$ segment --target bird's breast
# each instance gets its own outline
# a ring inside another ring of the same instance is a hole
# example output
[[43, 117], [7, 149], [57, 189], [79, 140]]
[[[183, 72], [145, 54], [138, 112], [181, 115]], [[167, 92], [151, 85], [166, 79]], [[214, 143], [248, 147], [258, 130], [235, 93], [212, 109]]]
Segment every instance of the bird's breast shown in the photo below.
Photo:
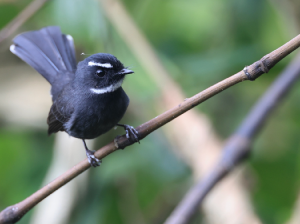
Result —
[[119, 89], [113, 92], [98, 95], [91, 95], [77, 103], [78, 105], [75, 112], [69, 122], [68, 126], [71, 127], [67, 131], [70, 135], [79, 138], [86, 139], [90, 139], [95, 138], [113, 128], [121, 119], [125, 113], [129, 103], [129, 99], [128, 97], [121, 87]]

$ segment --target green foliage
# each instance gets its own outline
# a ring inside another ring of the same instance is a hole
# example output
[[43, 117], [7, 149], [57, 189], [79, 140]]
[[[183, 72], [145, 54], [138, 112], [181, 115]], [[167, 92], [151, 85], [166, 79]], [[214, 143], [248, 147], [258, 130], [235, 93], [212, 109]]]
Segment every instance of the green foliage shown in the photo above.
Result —
[[[124, 6], [155, 49], [160, 59], [188, 97], [233, 74], [280, 46], [291, 38], [279, 13], [265, 0], [231, 0], [227, 1], [215, 0], [164, 1], [156, 0], [123, 0]], [[161, 223], [179, 201], [192, 182], [190, 172], [184, 163], [171, 152], [171, 146], [161, 131], [157, 131], [141, 142], [123, 151], [115, 153], [104, 159], [100, 168], [91, 171], [87, 192], [79, 197], [69, 223]], [[300, 107], [299, 100], [300, 90], [295, 88], [269, 121], [254, 145], [254, 150], [248, 164], [252, 171], [251, 180], [254, 184], [250, 192], [256, 212], [265, 223], [282, 223], [289, 219], [299, 188], [299, 156]], [[79, 56], [81, 52], [92, 54], [98, 52], [108, 52], [117, 56], [125, 65], [129, 65], [136, 72], [125, 80], [124, 87], [131, 99], [129, 111], [123, 122], [137, 125], [157, 116], [154, 106], [160, 94], [152, 79], [134, 57], [131, 51], [105, 17], [103, 10], [96, 0], [52, 0], [24, 25], [21, 30], [37, 29], [49, 25], [58, 25], [66, 33], [70, 34], [74, 37], [79, 61], [86, 56]], [[39, 188], [51, 159], [52, 138], [48, 138], [45, 130], [11, 130], [1, 127], [0, 135], [0, 209], [24, 199]], [[225, 139], [234, 131], [256, 101], [286, 65], [294, 54], [273, 68], [270, 72], [253, 83], [244, 82], [225, 91], [196, 108], [209, 116], [220, 136]], [[26, 4], [0, 4], [0, 28], [8, 23]], [[29, 219], [26, 215], [20, 223], [29, 223]], [[116, 134], [111, 132], [106, 139], [112, 139]]]
[[[0, 131], [0, 163], [1, 167], [0, 172], [1, 181], [0, 188], [0, 207], [2, 211], [6, 206], [14, 204], [26, 198], [39, 188], [49, 166], [51, 158], [52, 139], [49, 138], [44, 134], [40, 132], [8, 130], [3, 127]], [[27, 218], [19, 223], [27, 223], [28, 218]]]

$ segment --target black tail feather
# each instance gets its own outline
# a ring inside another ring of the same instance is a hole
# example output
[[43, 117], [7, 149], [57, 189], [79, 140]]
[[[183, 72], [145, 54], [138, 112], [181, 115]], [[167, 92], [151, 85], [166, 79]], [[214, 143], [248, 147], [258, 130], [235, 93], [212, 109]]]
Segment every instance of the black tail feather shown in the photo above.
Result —
[[27, 32], [19, 35], [13, 39], [14, 45], [11, 46], [11, 51], [35, 69], [41, 74], [52, 84], [56, 79], [58, 75], [64, 74], [68, 75], [73, 74], [76, 68], [76, 63], [74, 46], [73, 41], [61, 32], [59, 27], [51, 26], [53, 27], [46, 27], [40, 30]]
[[63, 39], [65, 47], [66, 45], [66, 50], [67, 56], [70, 61], [72, 69], [73, 70], [77, 69], [76, 68], [77, 63], [76, 61], [75, 54], [76, 56], [74, 42], [72, 36], [68, 35], [64, 35], [63, 33]]

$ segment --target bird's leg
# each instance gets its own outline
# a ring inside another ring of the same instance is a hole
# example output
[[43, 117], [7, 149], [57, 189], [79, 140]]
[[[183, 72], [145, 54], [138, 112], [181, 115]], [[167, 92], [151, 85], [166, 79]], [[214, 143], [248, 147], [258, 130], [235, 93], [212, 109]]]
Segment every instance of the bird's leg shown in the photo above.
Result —
[[94, 151], [89, 150], [84, 139], [82, 139], [83, 141], [86, 152], [87, 157], [89, 162], [91, 165], [91, 166], [95, 167], [100, 166], [100, 165], [102, 161], [95, 157], [94, 152]]
[[135, 128], [129, 125], [119, 124], [116, 125], [119, 126], [120, 126], [124, 128], [126, 132], [126, 136], [127, 138], [133, 140], [131, 141], [136, 142], [140, 143], [139, 141], [138, 132]]

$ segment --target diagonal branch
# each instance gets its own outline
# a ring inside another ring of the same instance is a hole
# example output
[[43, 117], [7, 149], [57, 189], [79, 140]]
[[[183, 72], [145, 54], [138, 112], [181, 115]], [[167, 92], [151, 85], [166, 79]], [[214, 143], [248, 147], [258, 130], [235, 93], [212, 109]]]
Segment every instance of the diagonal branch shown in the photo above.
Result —
[[0, 31], [0, 43], [6, 39], [24, 23], [40, 9], [48, 0], [34, 0], [21, 12], [9, 23]]
[[[99, 0], [108, 20], [130, 50], [140, 64], [155, 83], [160, 92], [159, 100], [155, 104], [156, 111], [164, 111], [175, 106], [186, 98], [180, 86], [175, 82], [170, 73], [166, 70], [151, 44], [143, 34], [124, 5], [121, 0]], [[170, 123], [162, 129], [172, 149], [171, 150], [178, 156], [191, 168], [194, 178], [199, 179], [215, 164], [221, 152], [222, 144], [207, 116], [199, 111], [194, 110], [187, 113]], [[243, 175], [235, 176], [231, 175], [218, 189], [203, 206], [203, 212], [205, 217], [209, 223], [213, 223], [232, 224], [232, 217], [235, 216], [235, 223], [252, 224], [257, 224], [261, 223], [251, 207], [251, 203], [247, 193], [240, 181]], [[227, 189], [232, 189], [229, 193]]]
[[[138, 130], [140, 139], [144, 138], [149, 134], [182, 114], [222, 91], [238, 83], [248, 79], [244, 69], [236, 74], [214, 85], [186, 100], [175, 107], [169, 110], [136, 128]], [[45, 198], [77, 176], [89, 168], [90, 168], [87, 158], [62, 175], [24, 200], [14, 205], [7, 208], [0, 213], [0, 224], [14, 223], [21, 219], [28, 211]], [[251, 79], [255, 79], [273, 67], [278, 62], [300, 46], [300, 34], [279, 48], [265, 56], [260, 60], [247, 67], [247, 70]], [[119, 137], [118, 137], [113, 141], [95, 152], [95, 156], [100, 160], [118, 149], [123, 149], [132, 144], [124, 135]]]
[[289, 91], [291, 87], [300, 76], [300, 53], [297, 56], [275, 81], [257, 103], [234, 134], [229, 139], [223, 149], [223, 155], [212, 171], [190, 189], [174, 211], [166, 221], [165, 224], [185, 224], [190, 223], [191, 219], [198, 209], [198, 207], [202, 202], [205, 197], [219, 181], [223, 179], [237, 164], [246, 159], [250, 152], [253, 138], [259, 131], [263, 124], [277, 105], [280, 99]]

